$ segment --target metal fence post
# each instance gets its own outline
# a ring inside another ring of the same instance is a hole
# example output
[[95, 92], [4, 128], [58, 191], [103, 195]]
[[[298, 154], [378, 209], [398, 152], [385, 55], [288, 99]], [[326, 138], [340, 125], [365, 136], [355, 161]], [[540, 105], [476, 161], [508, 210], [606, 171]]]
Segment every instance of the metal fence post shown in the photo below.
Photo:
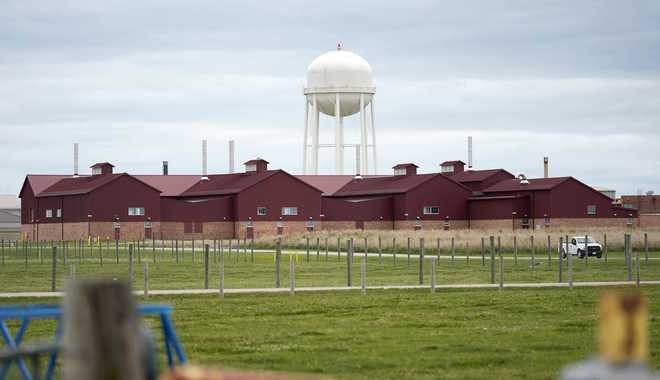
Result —
[[627, 256], [626, 254], [627, 260], [627, 265], [628, 281], [632, 281], [632, 251], [633, 253], [631, 236], [630, 234], [626, 234], [624, 239], [627, 239], [627, 250], [626, 248]]
[[604, 252], [604, 256], [605, 264], [609, 263], [608, 262], [608, 248], [607, 237], [607, 233], [604, 233], [603, 240], [604, 238], [603, 242], [604, 248], [603, 246]]
[[328, 262], [329, 252], [328, 236], [324, 238], [325, 250], [325, 262]]
[[318, 262], [320, 259], [320, 239], [317, 235], [316, 240], [316, 258]]
[[569, 242], [568, 235], [565, 236], [566, 242], [565, 240], [566, 248], [566, 252], [568, 260], [568, 268], [569, 274], [568, 272], [569, 280], [569, 286], [572, 290], [573, 286], [573, 256], [569, 251]]
[[548, 269], [550, 270], [552, 269], [551, 258], [551, 253], [552, 249], [551, 244], [551, 238], [549, 234], [547, 237], [547, 247], [548, 265]]
[[562, 255], [561, 251], [563, 248], [563, 237], [559, 237], [559, 242], [558, 257], [558, 261], [559, 265], [558, 270], [559, 278], [558, 282], [561, 283], [563, 282], [563, 253]]
[[532, 270], [535, 270], [536, 263], [535, 258], [535, 252], [534, 235], [531, 235], [530, 238], [531, 257], [531, 264]]
[[396, 264], [397, 260], [396, 245], [396, 237], [393, 237], [392, 244], [393, 262], [393, 264]]
[[588, 264], [589, 251], [588, 242], [588, 235], [585, 235], [585, 245], [584, 250], [585, 266], [589, 265]]
[[513, 241], [514, 265], [517, 265], [518, 257], [518, 250], [517, 239], [517, 235], [514, 235], [513, 237]]
[[115, 247], [116, 263], [119, 264], [119, 241], [117, 240], [115, 240]]
[[57, 257], [57, 248], [56, 246], [52, 246], [52, 251], [51, 272], [51, 292], [55, 292], [56, 290], [56, 267], [57, 261], [56, 263]]
[[361, 266], [361, 291], [362, 295], [366, 295], [367, 291], [366, 284], [366, 274], [367, 260], [367, 256], [366, 254], [362, 257]]
[[495, 247], [495, 240], [494, 236], [490, 236], [489, 241], [490, 239], [490, 280], [491, 284], [495, 284], [495, 251], [494, 253]]
[[132, 287], [132, 278], [133, 272], [132, 268], [133, 262], [133, 244], [130, 244], [129, 247], [129, 251], [128, 270], [128, 282], [130, 287]]
[[337, 261], [340, 261], [341, 249], [341, 241], [339, 235], [337, 238]]
[[204, 288], [207, 289], [209, 288], [209, 248], [210, 250], [209, 244], [205, 244], [204, 249]]
[[636, 252], [636, 287], [639, 288], [640, 286], [640, 254], [638, 249]]
[[502, 254], [501, 250], [498, 250], [499, 262], [499, 291], [502, 291], [504, 287], [504, 267]]
[[290, 267], [289, 271], [290, 271], [289, 275], [290, 283], [290, 294], [291, 296], [295, 295], [295, 260], [293, 259], [293, 255], [290, 255]]
[[648, 237], [648, 233], [644, 233], [644, 241], [645, 259], [645, 264], [648, 265], [649, 255], [648, 257], [649, 252]]
[[455, 239], [452, 235], [451, 240], [451, 259], [452, 263], [454, 262], [455, 250]]
[[309, 262], [310, 258], [310, 252], [309, 241], [309, 237], [306, 237], [306, 261]]
[[410, 266], [411, 244], [411, 239], [409, 236], [407, 239], [407, 263], [408, 267]]
[[425, 253], [424, 238], [420, 238], [419, 243], [419, 247], [420, 251], [419, 256], [419, 285], [423, 285], [424, 283], [424, 261]]
[[346, 257], [347, 265], [347, 286], [350, 287], [352, 286], [352, 269], [353, 243], [353, 239], [351, 238], [347, 240], [347, 253]]
[[220, 243], [219, 268], [219, 298], [222, 299], [224, 298], [224, 256], [223, 241], [221, 238]]
[[485, 238], [483, 237], [481, 237], [481, 256], [482, 266], [485, 266]]
[[281, 250], [281, 238], [278, 238], [276, 246], [275, 263], [275, 287], [278, 288], [280, 287], [280, 272]]
[[430, 284], [431, 293], [434, 293], [436, 288], [436, 262], [437, 258], [435, 257], [431, 257], [430, 275], [431, 285]]
[[378, 235], [378, 253], [379, 263], [383, 262], [382, 261], [382, 244], [381, 237], [382, 236]]
[[147, 262], [145, 262], [144, 265], [144, 283], [143, 290], [144, 296], [145, 298], [149, 296], [149, 267]]

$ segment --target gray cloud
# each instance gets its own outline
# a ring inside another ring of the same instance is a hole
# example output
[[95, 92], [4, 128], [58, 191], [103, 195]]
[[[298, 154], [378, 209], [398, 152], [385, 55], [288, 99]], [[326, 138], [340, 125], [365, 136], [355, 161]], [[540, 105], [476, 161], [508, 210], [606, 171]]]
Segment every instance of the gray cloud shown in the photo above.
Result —
[[[476, 158], [481, 168], [500, 166], [516, 171], [539, 175], [541, 156], [550, 155], [554, 175], [573, 175], [591, 184], [614, 187], [621, 192], [633, 192], [638, 188], [658, 190], [660, 108], [660, 2], [583, 1], [574, 3], [513, 1], [505, 3], [473, 1], [384, 3], [375, 1], [318, 3], [298, 2], [209, 2], [66, 1], [62, 2], [12, 1], [0, 4], [0, 148], [9, 159], [0, 164], [0, 193], [16, 193], [25, 172], [70, 172], [71, 142], [82, 143], [81, 163], [110, 160], [121, 170], [141, 173], [158, 172], [160, 160], [170, 159], [173, 172], [195, 172], [199, 166], [199, 139], [210, 139], [211, 169], [226, 169], [226, 139], [236, 138], [241, 160], [263, 155], [276, 166], [295, 172], [300, 170], [303, 100], [301, 93], [306, 67], [312, 59], [340, 41], [369, 60], [374, 69], [377, 87], [376, 113], [382, 173], [398, 161], [414, 161], [430, 172], [444, 159], [465, 158], [465, 135], [475, 135]], [[322, 136], [331, 137], [330, 120]], [[332, 160], [321, 165], [331, 171]]]

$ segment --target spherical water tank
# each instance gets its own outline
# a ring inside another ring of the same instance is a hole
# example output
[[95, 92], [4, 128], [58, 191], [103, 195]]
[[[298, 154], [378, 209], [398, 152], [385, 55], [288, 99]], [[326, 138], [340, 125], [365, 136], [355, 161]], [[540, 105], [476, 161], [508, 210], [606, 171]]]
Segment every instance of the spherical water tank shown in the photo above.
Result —
[[374, 92], [372, 70], [368, 62], [357, 54], [344, 50], [335, 50], [321, 55], [312, 61], [307, 71], [305, 91], [309, 104], [313, 103], [313, 94], [315, 94], [319, 111], [325, 115], [335, 116], [336, 93], [340, 93], [340, 99], [341, 116], [349, 116], [358, 112], [360, 107], [360, 93], [364, 93], [364, 106], [366, 107], [370, 102]]

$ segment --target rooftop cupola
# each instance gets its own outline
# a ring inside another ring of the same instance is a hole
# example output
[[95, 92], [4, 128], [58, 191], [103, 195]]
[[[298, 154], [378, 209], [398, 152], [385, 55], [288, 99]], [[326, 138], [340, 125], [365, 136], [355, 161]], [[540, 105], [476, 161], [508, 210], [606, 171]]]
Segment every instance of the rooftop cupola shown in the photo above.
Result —
[[404, 164], [399, 164], [393, 167], [395, 177], [396, 176], [409, 176], [416, 175], [418, 166], [413, 163], [402, 163]]
[[463, 172], [464, 170], [465, 164], [464, 162], [459, 160], [454, 160], [456, 161], [446, 161], [440, 164], [441, 170], [442, 173], [446, 175], [452, 175]]
[[258, 173], [267, 171], [269, 162], [261, 158], [257, 158], [257, 159], [250, 160], [244, 163], [245, 167], [245, 172], [248, 173]]
[[92, 175], [101, 175], [112, 174], [113, 172], [114, 165], [111, 164], [107, 162], [103, 162], [101, 163], [97, 163], [91, 166], [92, 171]]

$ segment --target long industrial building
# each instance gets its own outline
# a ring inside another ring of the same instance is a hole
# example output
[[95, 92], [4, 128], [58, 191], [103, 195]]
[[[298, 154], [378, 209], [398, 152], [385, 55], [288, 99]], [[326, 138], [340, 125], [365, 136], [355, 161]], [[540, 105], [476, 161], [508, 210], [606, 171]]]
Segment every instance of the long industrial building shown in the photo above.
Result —
[[639, 225], [638, 211], [613, 204], [612, 199], [572, 177], [532, 178], [516, 177], [504, 169], [466, 170], [463, 161], [445, 161], [437, 173], [419, 174], [414, 163], [396, 164], [391, 175], [367, 176], [333, 175], [292, 175], [283, 170], [271, 170], [263, 158], [245, 162], [243, 172], [212, 175], [135, 175], [114, 172], [114, 166], [108, 162], [92, 165], [92, 175], [27, 175], [20, 191], [21, 205], [21, 230], [24, 238], [34, 240], [67, 240], [93, 238], [112, 239], [210, 239], [246, 237], [332, 230], [368, 229], [397, 230], [498, 229], [502, 230], [558, 228], [587, 226], [620, 227]]

